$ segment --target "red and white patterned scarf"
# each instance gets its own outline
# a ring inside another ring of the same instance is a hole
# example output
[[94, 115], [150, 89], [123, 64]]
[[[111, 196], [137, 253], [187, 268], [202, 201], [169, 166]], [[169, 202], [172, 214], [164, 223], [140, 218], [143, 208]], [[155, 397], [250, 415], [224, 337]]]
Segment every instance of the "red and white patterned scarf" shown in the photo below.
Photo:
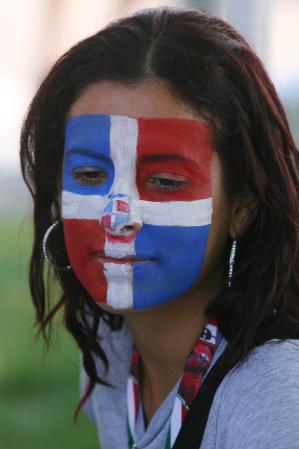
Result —
[[[187, 360], [175, 399], [169, 427], [165, 449], [171, 449], [175, 441], [187, 413], [201, 386], [204, 377], [212, 361], [212, 359], [217, 348], [218, 338], [218, 323], [216, 318], [211, 318], [208, 322], [203, 332], [196, 342], [194, 347]], [[140, 374], [140, 355], [135, 347], [132, 353], [130, 374], [127, 384], [127, 409], [129, 449], [137, 447], [134, 442], [135, 438], [135, 428], [140, 401], [140, 388], [139, 384]]]

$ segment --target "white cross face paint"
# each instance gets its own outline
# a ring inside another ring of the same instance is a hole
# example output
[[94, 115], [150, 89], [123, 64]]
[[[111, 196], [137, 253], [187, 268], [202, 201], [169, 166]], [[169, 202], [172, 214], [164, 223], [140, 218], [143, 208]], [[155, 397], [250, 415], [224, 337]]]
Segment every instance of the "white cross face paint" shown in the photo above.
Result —
[[197, 120], [129, 118], [125, 116], [97, 115], [83, 115], [68, 119], [66, 130], [65, 155], [62, 200], [62, 211], [67, 248], [72, 267], [79, 280], [96, 302], [106, 304], [116, 310], [149, 308], [169, 302], [190, 289], [198, 279], [204, 261], [212, 214], [211, 181], [210, 167], [213, 151], [210, 126]]

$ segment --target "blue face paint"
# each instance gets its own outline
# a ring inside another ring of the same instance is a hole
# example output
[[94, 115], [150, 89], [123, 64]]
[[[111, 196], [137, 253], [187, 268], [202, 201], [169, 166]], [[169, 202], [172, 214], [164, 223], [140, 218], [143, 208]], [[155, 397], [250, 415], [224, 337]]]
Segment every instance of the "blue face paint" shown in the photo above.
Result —
[[197, 280], [203, 264], [209, 232], [210, 226], [192, 227], [158, 226], [144, 225], [137, 235], [135, 247], [137, 256], [145, 256], [153, 258], [154, 262], [143, 270], [139, 270], [138, 267], [133, 268], [134, 298], [134, 308], [138, 309], [155, 306], [161, 304], [167, 303], [170, 298], [175, 298], [181, 295], [194, 285]]
[[[107, 195], [114, 180], [114, 166], [110, 156], [110, 144], [109, 140], [110, 134], [110, 120], [108, 115], [87, 115], [72, 118], [68, 122], [66, 130], [64, 166], [63, 190], [84, 195]], [[96, 169], [103, 170], [107, 175], [107, 182], [102, 185], [83, 185], [78, 182], [74, 176], [73, 170], [85, 167], [93, 167]]]

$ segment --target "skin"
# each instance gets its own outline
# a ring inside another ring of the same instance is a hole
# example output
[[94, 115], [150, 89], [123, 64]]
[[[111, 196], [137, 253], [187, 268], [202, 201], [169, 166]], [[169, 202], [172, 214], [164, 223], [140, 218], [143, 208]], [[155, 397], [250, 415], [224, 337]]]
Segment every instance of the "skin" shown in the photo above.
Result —
[[[185, 361], [206, 324], [208, 317], [205, 313], [205, 309], [223, 288], [228, 261], [224, 258], [224, 250], [228, 237], [237, 238], [244, 231], [250, 220], [255, 201], [251, 197], [230, 201], [224, 196], [222, 169], [216, 151], [211, 166], [213, 209], [212, 221], [204, 264], [198, 282], [191, 290], [167, 304], [149, 310], [139, 311], [130, 310], [122, 312], [141, 356], [141, 386], [143, 406], [146, 422], [148, 423], [178, 379], [184, 369]], [[156, 80], [150, 80], [131, 87], [115, 82], [100, 82], [89, 86], [72, 106], [69, 112], [69, 117], [86, 114], [112, 114], [136, 117], [201, 119], [191, 108], [175, 99], [165, 84]], [[114, 312], [106, 306], [102, 306], [108, 311]]]

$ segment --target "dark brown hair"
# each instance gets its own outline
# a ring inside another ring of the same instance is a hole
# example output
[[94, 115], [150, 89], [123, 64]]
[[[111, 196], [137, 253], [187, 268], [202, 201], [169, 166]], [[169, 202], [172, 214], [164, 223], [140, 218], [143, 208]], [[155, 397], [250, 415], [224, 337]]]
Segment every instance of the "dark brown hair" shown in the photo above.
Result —
[[[101, 379], [96, 370], [93, 355], [97, 355], [105, 364], [107, 359], [96, 336], [99, 320], [103, 319], [116, 331], [121, 325], [121, 318], [102, 312], [89, 296], [72, 271], [60, 271], [55, 274], [62, 288], [61, 297], [53, 303], [50, 290], [51, 282], [45, 283], [42, 251], [42, 237], [52, 222], [60, 218], [59, 191], [64, 142], [64, 126], [68, 110], [86, 86], [98, 81], [111, 79], [131, 86], [150, 78], [163, 80], [174, 95], [207, 119], [214, 131], [215, 147], [221, 159], [227, 197], [232, 198], [252, 192], [258, 201], [257, 212], [251, 225], [238, 241], [236, 268], [231, 290], [225, 286], [220, 296], [216, 298], [209, 311], [219, 316], [221, 332], [230, 344], [225, 361], [232, 366], [244, 359], [252, 348], [270, 339], [299, 338], [298, 265], [298, 153], [291, 135], [284, 110], [260, 60], [241, 36], [222, 20], [198, 11], [162, 8], [146, 10], [112, 23], [103, 30], [76, 45], [60, 58], [41, 85], [33, 100], [23, 127], [21, 141], [21, 155], [22, 173], [34, 199], [34, 224], [35, 234], [30, 269], [30, 287], [40, 329], [46, 338], [52, 317], [58, 309], [63, 308], [66, 326], [77, 342], [82, 352], [85, 368], [91, 380], [90, 388]], [[62, 228], [49, 243], [49, 252], [58, 265], [67, 264]]]

